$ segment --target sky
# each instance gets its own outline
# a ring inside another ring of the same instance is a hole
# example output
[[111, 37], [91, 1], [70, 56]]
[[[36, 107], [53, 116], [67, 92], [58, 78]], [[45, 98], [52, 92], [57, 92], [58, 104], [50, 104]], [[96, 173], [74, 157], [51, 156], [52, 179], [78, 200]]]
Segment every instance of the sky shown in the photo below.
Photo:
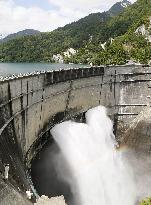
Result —
[[[21, 30], [27, 29], [35, 29], [41, 31], [51, 31], [57, 28], [77, 20], [91, 13], [107, 11], [112, 5], [119, 0], [0, 0], [0, 35], [6, 35], [17, 32]], [[132, 4], [135, 0], [131, 0]]]

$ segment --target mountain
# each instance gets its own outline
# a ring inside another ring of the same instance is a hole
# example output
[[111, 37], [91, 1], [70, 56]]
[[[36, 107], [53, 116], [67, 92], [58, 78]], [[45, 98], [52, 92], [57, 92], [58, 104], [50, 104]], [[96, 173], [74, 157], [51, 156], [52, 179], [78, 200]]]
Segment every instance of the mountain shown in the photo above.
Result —
[[139, 0], [133, 4], [133, 5], [129, 6], [121, 13], [117, 16], [112, 18], [108, 21], [104, 27], [98, 34], [98, 38], [95, 39], [95, 42], [87, 43], [87, 45], [79, 49], [77, 55], [73, 56], [72, 59], [67, 59], [67, 61], [74, 62], [91, 62], [96, 65], [105, 64], [125, 64], [127, 61], [132, 60], [138, 63], [142, 63], [149, 64], [151, 63], [151, 9], [150, 11], [151, 5], [151, 0]]
[[4, 38], [3, 34], [0, 34], [0, 40]]
[[25, 36], [36, 35], [40, 33], [40, 31], [32, 29], [27, 29], [20, 31], [16, 33], [11, 34], [5, 37], [0, 39], [0, 42], [6, 42], [15, 38]]
[[109, 10], [110, 11], [108, 11], [111, 16], [115, 16], [123, 11], [124, 9], [125, 8], [131, 5], [131, 2], [127, 1], [128, 0], [124, 0], [119, 2], [118, 2], [113, 5]]
[[[65, 62], [84, 63], [88, 63], [93, 62], [93, 64], [122, 64], [131, 58], [141, 62], [147, 62], [150, 57], [150, 44], [145, 36], [135, 31], [140, 27], [149, 29], [145, 32], [150, 33], [149, 18], [151, 15], [151, 0], [139, 0], [131, 6], [128, 1], [124, 0], [112, 6], [110, 10], [106, 12], [91, 14], [77, 21], [55, 30], [51, 32], [41, 33], [39, 35], [25, 36], [16, 38], [0, 45], [0, 62], [51, 62], [53, 54], [61, 54], [69, 48], [73, 48], [79, 51], [73, 56], [64, 58]], [[146, 53], [147, 57], [145, 58]]]
[[109, 11], [101, 13], [97, 13], [91, 14], [83, 18], [76, 22], [74, 22], [63, 27], [55, 30], [51, 32], [43, 33], [38, 34], [40, 35], [36, 35], [18, 37], [14, 39], [7, 41], [0, 45], [0, 61], [3, 62], [47, 62], [52, 61], [53, 54], [61, 53], [71, 47], [77, 50], [78, 49], [86, 45], [89, 40], [95, 41], [95, 39], [102, 39], [104, 42], [104, 31], [103, 31], [105, 27], [107, 22], [113, 17], [113, 12], [115, 17], [117, 15], [125, 9], [122, 6], [115, 10], [116, 7], [113, 6]]

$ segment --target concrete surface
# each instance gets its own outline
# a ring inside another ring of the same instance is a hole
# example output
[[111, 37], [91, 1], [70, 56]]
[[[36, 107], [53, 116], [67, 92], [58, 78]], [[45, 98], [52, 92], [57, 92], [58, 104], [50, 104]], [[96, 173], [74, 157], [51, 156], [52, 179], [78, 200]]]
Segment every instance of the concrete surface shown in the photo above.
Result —
[[[118, 137], [120, 132], [128, 129], [129, 125], [146, 106], [150, 105], [151, 99], [151, 68], [142, 66], [105, 66], [103, 67], [99, 67], [85, 68], [57, 71], [31, 75], [4, 81], [0, 83], [0, 172], [4, 172], [4, 164], [10, 164], [10, 169], [9, 174], [13, 179], [18, 187], [25, 193], [26, 190], [30, 188], [31, 183], [27, 174], [27, 168], [30, 167], [30, 161], [42, 147], [50, 135], [49, 131], [54, 124], [63, 120], [65, 116], [71, 117], [79, 113], [84, 112], [90, 108], [97, 106], [101, 104], [109, 108], [109, 113], [115, 121], [115, 125], [117, 136]], [[5, 199], [14, 197], [10, 195], [17, 192], [13, 190], [11, 193], [5, 192], [1, 198], [5, 204]], [[16, 202], [13, 204], [20, 205], [19, 200], [18, 194], [16, 194]], [[150, 145], [151, 139], [149, 136], [146, 142]]]

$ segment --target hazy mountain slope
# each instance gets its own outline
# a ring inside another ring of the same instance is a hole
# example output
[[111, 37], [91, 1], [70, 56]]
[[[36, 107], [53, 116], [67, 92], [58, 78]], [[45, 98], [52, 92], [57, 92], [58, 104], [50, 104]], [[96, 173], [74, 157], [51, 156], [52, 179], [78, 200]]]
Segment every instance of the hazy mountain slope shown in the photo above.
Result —
[[123, 0], [123, 1], [115, 3], [109, 10], [108, 13], [109, 11], [110, 16], [115, 16], [122, 12], [124, 9], [125, 8], [128, 6], [132, 5], [131, 4], [129, 1], [125, 0]]
[[20, 31], [16, 33], [11, 34], [1, 39], [0, 38], [0, 42], [6, 42], [15, 38], [25, 36], [36, 35], [40, 33], [40, 31], [32, 29], [27, 29]]

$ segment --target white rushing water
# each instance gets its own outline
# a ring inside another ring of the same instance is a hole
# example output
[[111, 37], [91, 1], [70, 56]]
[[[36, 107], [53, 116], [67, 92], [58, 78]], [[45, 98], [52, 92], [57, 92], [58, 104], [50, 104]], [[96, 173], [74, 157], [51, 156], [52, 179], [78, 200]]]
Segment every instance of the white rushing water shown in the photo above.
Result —
[[63, 179], [67, 181], [71, 184], [72, 191], [77, 200], [78, 205], [136, 205], [136, 186], [134, 182], [134, 175], [132, 170], [128, 163], [124, 160], [122, 156], [122, 152], [117, 151], [115, 148], [115, 141], [113, 133], [113, 126], [112, 122], [108, 117], [106, 113], [106, 109], [101, 106], [89, 110], [86, 114], [86, 124], [73, 122], [72, 121], [64, 122], [54, 127], [51, 132], [54, 138], [61, 150], [62, 155], [65, 159], [69, 167], [72, 174], [72, 177], [64, 172], [67, 172], [60, 166], [59, 174], [66, 179]]

